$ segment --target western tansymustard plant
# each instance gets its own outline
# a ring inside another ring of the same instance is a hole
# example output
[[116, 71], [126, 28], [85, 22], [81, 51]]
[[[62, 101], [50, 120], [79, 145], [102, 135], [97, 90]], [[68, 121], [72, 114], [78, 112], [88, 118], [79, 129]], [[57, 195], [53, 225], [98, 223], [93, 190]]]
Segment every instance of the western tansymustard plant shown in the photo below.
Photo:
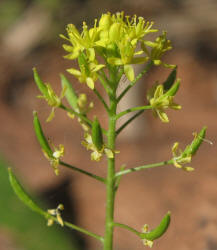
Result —
[[[146, 246], [152, 247], [154, 241], [165, 233], [170, 223], [170, 212], [166, 213], [159, 225], [154, 229], [149, 231], [147, 225], [143, 226], [142, 230], [138, 231], [127, 225], [119, 223], [114, 220], [114, 211], [115, 195], [119, 185], [121, 177], [129, 173], [146, 169], [168, 165], [172, 165], [186, 171], [190, 171], [194, 169], [188, 165], [204, 139], [207, 127], [202, 128], [200, 132], [195, 134], [193, 140], [183, 151], [179, 150], [177, 141], [172, 147], [171, 158], [166, 161], [130, 168], [123, 166], [118, 171], [115, 165], [115, 159], [120, 152], [115, 147], [117, 137], [126, 126], [145, 111], [151, 110], [160, 121], [168, 124], [167, 108], [178, 110], [182, 107], [175, 103], [174, 99], [180, 85], [180, 79], [176, 79], [177, 66], [165, 63], [162, 59], [163, 55], [172, 48], [171, 43], [167, 38], [165, 31], [153, 41], [148, 40], [149, 34], [159, 32], [153, 26], [153, 22], [146, 21], [143, 17], [127, 16], [122, 12], [114, 14], [107, 13], [102, 15], [100, 19], [94, 21], [94, 25], [90, 28], [84, 21], [81, 33], [73, 24], [67, 25], [66, 35], [59, 35], [67, 42], [62, 46], [67, 53], [64, 57], [69, 60], [76, 60], [78, 68], [70, 68], [66, 70], [93, 91], [105, 109], [108, 116], [108, 130], [102, 127], [97, 117], [90, 118], [88, 113], [93, 107], [93, 103], [88, 101], [84, 93], [77, 95], [68, 79], [64, 75], [60, 75], [62, 90], [60, 95], [56, 94], [50, 85], [43, 82], [35, 68], [33, 70], [35, 82], [41, 93], [39, 97], [45, 100], [51, 108], [51, 113], [47, 119], [48, 123], [54, 118], [55, 108], [63, 109], [71, 119], [76, 117], [84, 133], [82, 144], [90, 153], [91, 160], [99, 162], [103, 157], [107, 157], [107, 177], [102, 177], [77, 167], [71, 165], [63, 161], [64, 151], [64, 145], [55, 146], [48, 140], [44, 134], [36, 111], [33, 112], [33, 123], [37, 139], [45, 156], [54, 170], [55, 174], [59, 174], [60, 166], [64, 166], [100, 181], [106, 186], [106, 211], [105, 232], [99, 235], [65, 221], [61, 218], [61, 213], [64, 213], [62, 203], [56, 208], [43, 211], [27, 194], [19, 183], [10, 168], [9, 173], [11, 185], [18, 196], [26, 205], [46, 218], [49, 226], [55, 222], [59, 224], [81, 232], [101, 241], [103, 250], [113, 250], [113, 233], [115, 227], [125, 228], [138, 236]], [[162, 83], [156, 83], [147, 93], [147, 103], [137, 107], [133, 107], [121, 112], [117, 112], [117, 105], [125, 95], [138, 81], [144, 75], [153, 67], [160, 67], [170, 68], [171, 72], [166, 80]], [[117, 89], [123, 76], [129, 80], [128, 86], [117, 96]], [[118, 119], [131, 112], [137, 112], [117, 129], [116, 126]], [[136, 76], [133, 68], [135, 64], [144, 64], [144, 69]], [[109, 101], [106, 101], [98, 90], [98, 84], [102, 84]], [[64, 105], [62, 101], [64, 97], [69, 105]]]

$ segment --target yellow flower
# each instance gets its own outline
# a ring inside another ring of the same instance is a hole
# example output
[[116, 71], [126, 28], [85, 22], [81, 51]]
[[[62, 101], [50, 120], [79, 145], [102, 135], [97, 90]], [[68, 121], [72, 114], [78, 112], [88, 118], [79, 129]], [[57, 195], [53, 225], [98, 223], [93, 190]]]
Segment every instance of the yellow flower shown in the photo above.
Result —
[[102, 157], [104, 154], [109, 158], [114, 158], [114, 153], [118, 153], [120, 151], [116, 151], [114, 152], [110, 149], [104, 145], [103, 146], [99, 151], [96, 146], [95, 146], [93, 142], [91, 134], [85, 133], [84, 137], [85, 141], [82, 141], [82, 145], [88, 150], [94, 151], [91, 154], [91, 160], [98, 161], [100, 161]]
[[[57, 208], [55, 209], [49, 209], [47, 210], [50, 215], [55, 216], [56, 216], [57, 221], [63, 228], [64, 224], [63, 220], [61, 216], [61, 212], [59, 211], [64, 210], [64, 208], [63, 204], [59, 204]], [[49, 218], [48, 221], [47, 225], [49, 226], [53, 225], [54, 220], [51, 218]]]
[[48, 155], [43, 149], [43, 152], [45, 156], [49, 161], [54, 170], [55, 174], [58, 175], [59, 175], [59, 170], [58, 168], [60, 159], [64, 156], [65, 148], [64, 150], [64, 145], [60, 144], [59, 147], [59, 149], [53, 145], [52, 145], [54, 149], [54, 151], [52, 155], [53, 156], [48, 156]]
[[152, 108], [153, 112], [154, 115], [159, 117], [160, 118], [162, 122], [166, 123], [170, 122], [169, 121], [167, 114], [166, 115], [165, 110], [169, 108], [177, 110], [181, 109], [181, 106], [173, 102], [174, 96], [177, 91], [179, 87], [180, 81], [179, 83], [179, 79], [176, 83], [174, 83], [172, 87], [166, 92], [164, 92], [164, 88], [162, 84], [156, 85], [149, 90], [147, 95], [147, 99], [148, 99]]

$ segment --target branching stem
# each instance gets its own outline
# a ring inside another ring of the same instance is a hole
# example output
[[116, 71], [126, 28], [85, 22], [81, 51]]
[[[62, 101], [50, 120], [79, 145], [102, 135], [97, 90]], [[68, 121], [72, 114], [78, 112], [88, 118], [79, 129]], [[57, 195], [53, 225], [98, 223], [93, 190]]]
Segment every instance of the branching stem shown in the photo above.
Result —
[[173, 163], [173, 161], [171, 160], [167, 160], [169, 161], [163, 161], [158, 163], [150, 164], [145, 165], [133, 168], [128, 169], [121, 171], [117, 172], [115, 176], [115, 177], [119, 177], [119, 176], [134, 172], [135, 172], [146, 169], [158, 167], [168, 165]]
[[101, 177], [89, 172], [84, 170], [71, 165], [62, 161], [58, 162], [60, 163], [60, 165], [64, 166], [73, 170], [79, 172], [95, 179], [101, 182], [106, 183], [106, 182], [105, 178]]

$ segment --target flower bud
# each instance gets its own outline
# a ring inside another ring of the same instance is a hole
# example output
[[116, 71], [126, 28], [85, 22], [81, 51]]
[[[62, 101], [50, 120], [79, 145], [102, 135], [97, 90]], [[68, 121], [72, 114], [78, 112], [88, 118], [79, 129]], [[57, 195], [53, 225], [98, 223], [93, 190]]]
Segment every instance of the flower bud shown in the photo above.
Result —
[[102, 14], [102, 16], [99, 21], [99, 27], [103, 29], [104, 30], [109, 29], [110, 26], [112, 22], [110, 13], [106, 14]]
[[109, 37], [111, 41], [118, 41], [120, 38], [120, 34], [121, 24], [119, 23], [115, 23], [111, 25], [109, 32]]

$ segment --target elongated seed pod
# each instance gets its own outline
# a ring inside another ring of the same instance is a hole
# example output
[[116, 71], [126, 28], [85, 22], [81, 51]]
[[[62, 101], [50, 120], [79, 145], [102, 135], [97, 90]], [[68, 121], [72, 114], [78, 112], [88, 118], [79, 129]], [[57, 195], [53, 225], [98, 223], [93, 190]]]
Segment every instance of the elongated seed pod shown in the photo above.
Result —
[[10, 168], [8, 168], [9, 178], [10, 183], [14, 191], [20, 200], [27, 206], [32, 210], [46, 217], [47, 213], [40, 208], [30, 197], [26, 192], [19, 182], [16, 178], [16, 176], [15, 176]]
[[183, 153], [184, 154], [188, 155], [192, 155], [192, 156], [196, 153], [205, 137], [207, 128], [205, 125], [201, 130], [196, 136], [190, 145], [186, 147], [186, 148]]
[[46, 85], [45, 85], [39, 76], [37, 71], [36, 68], [33, 68], [33, 73], [35, 82], [37, 86], [42, 94], [42, 95], [46, 96], [48, 95], [47, 91], [48, 93], [47, 89]]
[[33, 111], [33, 123], [36, 136], [39, 143], [42, 149], [46, 152], [49, 157], [52, 157], [53, 153], [43, 132], [41, 126], [40, 122], [38, 118], [37, 113], [36, 111]]
[[166, 231], [170, 223], [170, 212], [168, 212], [163, 218], [160, 223], [156, 228], [149, 232], [145, 233], [141, 233], [141, 236], [140, 234], [141, 239], [151, 240], [152, 241], [162, 236]]
[[68, 79], [62, 74], [60, 74], [61, 81], [62, 87], [62, 88], [66, 87], [66, 89], [65, 96], [67, 100], [71, 107], [75, 110], [79, 109], [78, 108], [77, 102], [78, 98], [75, 92], [75, 91], [72, 86]]
[[165, 94], [167, 96], [174, 96], [177, 92], [179, 88], [180, 84], [180, 79], [178, 79], [171, 87]]
[[165, 92], [166, 91], [167, 91], [171, 88], [175, 81], [177, 73], [177, 68], [176, 68], [174, 69], [173, 69], [171, 73], [169, 75], [165, 82], [163, 84]]
[[92, 137], [93, 143], [99, 151], [100, 150], [101, 150], [103, 146], [103, 139], [102, 130], [99, 122], [97, 118], [95, 116], [92, 126]]

